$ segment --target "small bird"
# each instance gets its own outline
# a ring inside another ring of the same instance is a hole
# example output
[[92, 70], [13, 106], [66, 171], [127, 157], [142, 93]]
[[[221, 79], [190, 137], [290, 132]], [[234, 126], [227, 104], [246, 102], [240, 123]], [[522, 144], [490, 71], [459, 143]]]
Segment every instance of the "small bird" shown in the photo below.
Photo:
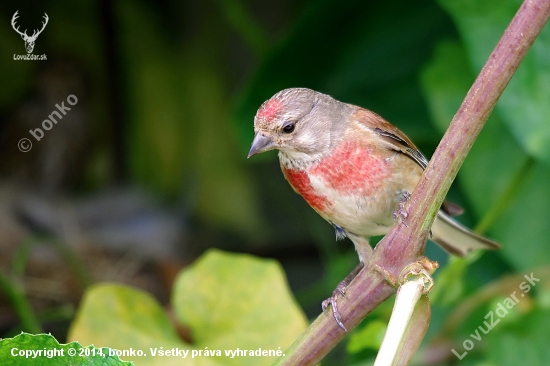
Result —
[[[340, 283], [330, 298], [321, 304], [324, 312], [330, 303], [335, 321], [346, 331], [336, 307], [336, 298], [340, 294], [345, 296], [345, 289], [371, 257], [372, 249], [368, 240], [369, 236], [385, 235], [397, 221], [405, 223], [406, 215], [405, 204], [429, 162], [404, 133], [372, 111], [353, 105], [340, 102], [328, 95], [304, 88], [291, 88], [280, 91], [261, 105], [254, 119], [255, 136], [248, 157], [278, 148], [281, 169], [286, 179], [294, 190], [322, 217], [335, 227], [337, 239], [347, 237], [353, 242], [361, 264]], [[499, 249], [500, 245], [469, 230], [451, 218], [451, 214], [461, 212], [459, 207], [450, 203], [440, 210], [432, 227], [432, 239], [450, 253], [463, 256], [474, 249]]]

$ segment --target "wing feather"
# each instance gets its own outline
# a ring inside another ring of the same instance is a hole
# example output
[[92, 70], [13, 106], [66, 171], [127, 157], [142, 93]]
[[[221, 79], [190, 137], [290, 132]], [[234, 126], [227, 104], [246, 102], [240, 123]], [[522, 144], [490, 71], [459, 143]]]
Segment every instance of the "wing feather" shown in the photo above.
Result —
[[358, 107], [358, 109], [356, 113], [357, 119], [363, 126], [369, 129], [376, 135], [380, 136], [388, 149], [401, 153], [409, 157], [423, 169], [425, 169], [428, 164], [428, 159], [422, 154], [408, 137], [396, 127], [392, 125], [374, 112]]

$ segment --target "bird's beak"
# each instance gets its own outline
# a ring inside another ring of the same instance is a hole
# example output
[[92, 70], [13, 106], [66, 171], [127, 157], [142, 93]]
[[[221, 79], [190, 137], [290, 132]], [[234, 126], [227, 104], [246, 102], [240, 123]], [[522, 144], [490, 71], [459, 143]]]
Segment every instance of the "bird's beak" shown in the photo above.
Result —
[[274, 147], [274, 143], [273, 142], [270, 138], [263, 135], [258, 132], [255, 136], [253, 140], [252, 145], [247, 158], [249, 158], [254, 155], [270, 150]]

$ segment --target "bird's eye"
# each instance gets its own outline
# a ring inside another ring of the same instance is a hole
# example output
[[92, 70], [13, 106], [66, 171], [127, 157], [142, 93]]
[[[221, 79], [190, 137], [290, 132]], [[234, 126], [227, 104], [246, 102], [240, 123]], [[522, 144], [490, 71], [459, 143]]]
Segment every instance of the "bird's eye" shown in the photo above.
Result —
[[295, 123], [291, 122], [287, 122], [283, 125], [282, 130], [283, 132], [288, 134], [293, 132], [295, 128]]

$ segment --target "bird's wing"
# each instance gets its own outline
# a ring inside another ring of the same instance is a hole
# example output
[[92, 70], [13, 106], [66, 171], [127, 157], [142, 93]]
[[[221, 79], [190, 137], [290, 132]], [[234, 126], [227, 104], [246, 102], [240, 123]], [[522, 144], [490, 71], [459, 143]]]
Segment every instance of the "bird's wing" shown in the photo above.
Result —
[[[419, 165], [424, 170], [427, 166], [429, 161], [417, 148], [411, 140], [400, 130], [372, 111], [357, 107], [357, 120], [374, 133], [382, 138], [386, 148], [406, 155]], [[450, 216], [456, 216], [463, 213], [463, 209], [458, 205], [448, 201], [444, 201], [441, 209]]]
[[[449, 212], [449, 215], [461, 213], [462, 209], [457, 205], [444, 203], [436, 218], [432, 227], [433, 239], [445, 249], [451, 253], [463, 256], [473, 249], [500, 249], [500, 244], [472, 232], [451, 218], [445, 212]], [[376, 114], [372, 112], [358, 107], [356, 114], [357, 119], [363, 126], [382, 138], [386, 148], [399, 152], [409, 157], [421, 167], [425, 169], [428, 164], [428, 160], [423, 156], [412, 142], [408, 138], [405, 134]]]
[[356, 117], [358, 122], [369, 129], [375, 134], [381, 137], [382, 140], [388, 149], [404, 154], [413, 160], [424, 170], [428, 164], [428, 159], [419, 151], [411, 140], [402, 132], [396, 127], [392, 125], [374, 112], [358, 107], [357, 108]]

